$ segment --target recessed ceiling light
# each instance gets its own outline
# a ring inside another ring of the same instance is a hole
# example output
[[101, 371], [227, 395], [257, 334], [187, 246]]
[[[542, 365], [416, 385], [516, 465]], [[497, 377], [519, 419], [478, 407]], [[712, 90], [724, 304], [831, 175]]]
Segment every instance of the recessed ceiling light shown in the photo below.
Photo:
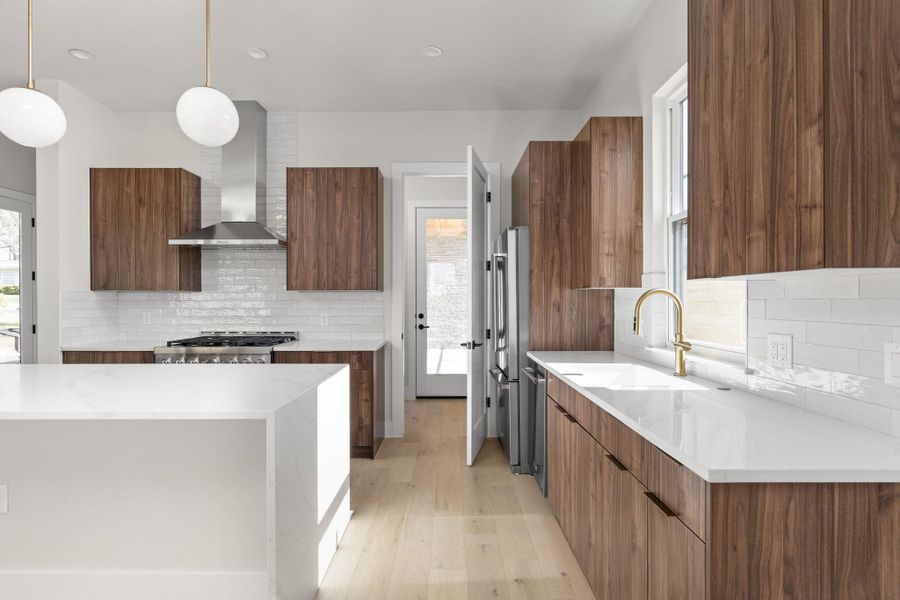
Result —
[[428, 58], [435, 58], [440, 57], [443, 53], [442, 48], [435, 46], [426, 46], [422, 51], [424, 56]]
[[259, 60], [263, 60], [268, 58], [268, 53], [264, 50], [258, 47], [251, 47], [247, 49], [247, 53], [251, 58]]
[[77, 59], [86, 61], [91, 60], [95, 57], [91, 52], [85, 50], [72, 48], [68, 51], [71, 56]]

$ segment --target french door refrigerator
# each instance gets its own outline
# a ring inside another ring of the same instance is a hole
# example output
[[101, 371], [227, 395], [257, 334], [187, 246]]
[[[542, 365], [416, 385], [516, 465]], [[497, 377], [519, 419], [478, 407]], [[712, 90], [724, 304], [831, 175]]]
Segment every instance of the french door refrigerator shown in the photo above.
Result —
[[530, 295], [529, 268], [529, 230], [526, 226], [506, 229], [495, 241], [491, 264], [494, 292], [492, 301], [493, 359], [490, 367], [492, 395], [495, 400], [498, 437], [508, 457], [513, 473], [533, 474], [533, 443], [535, 424], [535, 408], [528, 399], [525, 371], [529, 338]]

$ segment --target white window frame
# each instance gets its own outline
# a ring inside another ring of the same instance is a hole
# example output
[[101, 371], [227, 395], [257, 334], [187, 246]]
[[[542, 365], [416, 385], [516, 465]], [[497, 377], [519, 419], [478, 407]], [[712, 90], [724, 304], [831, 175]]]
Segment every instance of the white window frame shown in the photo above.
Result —
[[[689, 206], [686, 198], [681, 198], [682, 187], [680, 162], [682, 158], [681, 146], [683, 141], [682, 119], [680, 115], [680, 103], [688, 97], [687, 78], [666, 100], [666, 242], [666, 281], [670, 289], [677, 291], [675, 260], [676, 259], [674, 230], [677, 224], [687, 222]], [[711, 359], [728, 363], [742, 363], [746, 361], [747, 352], [745, 348], [691, 339], [695, 353]], [[673, 341], [675, 329], [675, 309], [673, 305], [667, 312], [667, 325], [666, 348], [674, 351]], [[680, 290], [680, 295], [683, 299], [686, 290]], [[690, 186], [690, 170], [688, 169], [688, 181]], [[676, 213], [676, 206], [683, 208]], [[746, 328], [746, 311], [744, 317]]]

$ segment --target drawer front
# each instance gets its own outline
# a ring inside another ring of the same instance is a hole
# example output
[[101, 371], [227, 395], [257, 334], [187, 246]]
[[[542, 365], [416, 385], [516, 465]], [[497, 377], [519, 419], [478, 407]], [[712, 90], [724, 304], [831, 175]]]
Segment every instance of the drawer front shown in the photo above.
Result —
[[604, 411], [601, 412], [599, 425], [601, 442], [640, 482], [646, 486], [651, 477], [649, 461], [651, 444], [624, 424]]
[[706, 510], [707, 484], [704, 480], [664, 452], [649, 444], [648, 463], [650, 478], [646, 483], [647, 487], [667, 506], [702, 540], [706, 541]]
[[548, 374], [547, 389], [547, 394], [568, 413], [577, 420], [582, 425], [584, 421], [584, 413], [587, 407], [583, 404], [591, 402], [579, 394], [574, 389], [560, 381], [558, 378]]

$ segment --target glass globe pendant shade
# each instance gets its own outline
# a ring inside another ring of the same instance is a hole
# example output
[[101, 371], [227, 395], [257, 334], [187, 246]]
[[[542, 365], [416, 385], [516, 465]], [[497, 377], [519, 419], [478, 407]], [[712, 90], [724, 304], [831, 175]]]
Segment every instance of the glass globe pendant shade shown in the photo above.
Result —
[[204, 86], [199, 86], [187, 90], [180, 98], [176, 106], [176, 118], [181, 129], [189, 138], [202, 145], [210, 147], [217, 147], [222, 146], [233, 139], [239, 129], [239, 117], [235, 106], [227, 96], [215, 88]]
[[54, 100], [42, 92], [26, 87], [14, 87], [0, 91], [0, 132], [13, 141], [24, 146], [39, 148], [57, 143], [66, 132], [67, 122], [64, 112]]

